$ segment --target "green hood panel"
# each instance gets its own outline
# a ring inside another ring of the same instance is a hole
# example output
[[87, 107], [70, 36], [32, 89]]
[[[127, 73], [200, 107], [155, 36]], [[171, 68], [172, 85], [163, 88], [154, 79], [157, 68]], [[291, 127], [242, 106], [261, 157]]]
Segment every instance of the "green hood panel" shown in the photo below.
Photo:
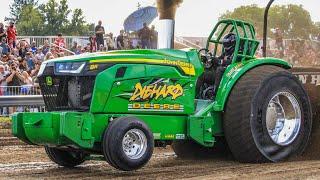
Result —
[[143, 49], [139, 49], [137, 50], [119, 50], [106, 52], [102, 52], [90, 53], [72, 56], [68, 56], [51, 60], [47, 61], [48, 63], [54, 62], [75, 61], [86, 61], [95, 60], [116, 59], [123, 58], [132, 59], [144, 58], [153, 59], [161, 59], [178, 60], [186, 62], [190, 61], [188, 59], [187, 52], [190, 51], [196, 51], [191, 49], [179, 50], [167, 49], [155, 50]]

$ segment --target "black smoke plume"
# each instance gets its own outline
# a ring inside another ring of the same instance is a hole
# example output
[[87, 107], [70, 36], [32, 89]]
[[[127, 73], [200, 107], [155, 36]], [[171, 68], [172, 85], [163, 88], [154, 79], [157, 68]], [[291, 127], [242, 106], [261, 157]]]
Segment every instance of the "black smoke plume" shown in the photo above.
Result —
[[175, 19], [175, 15], [176, 11], [179, 6], [180, 2], [181, 4], [183, 0], [157, 0], [157, 6], [159, 15], [159, 19]]

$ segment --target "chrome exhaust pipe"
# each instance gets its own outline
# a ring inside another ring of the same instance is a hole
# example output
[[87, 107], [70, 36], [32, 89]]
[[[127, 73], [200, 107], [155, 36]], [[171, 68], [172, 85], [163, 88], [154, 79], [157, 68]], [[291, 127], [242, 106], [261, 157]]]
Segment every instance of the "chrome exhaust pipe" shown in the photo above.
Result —
[[158, 49], [165, 49], [174, 48], [174, 27], [175, 21], [172, 19], [161, 19], [159, 22], [158, 39]]
[[158, 41], [158, 48], [161, 49], [174, 48], [174, 33], [175, 17], [176, 11], [179, 5], [182, 1], [183, 0], [157, 0], [157, 7], [159, 14], [159, 20]]

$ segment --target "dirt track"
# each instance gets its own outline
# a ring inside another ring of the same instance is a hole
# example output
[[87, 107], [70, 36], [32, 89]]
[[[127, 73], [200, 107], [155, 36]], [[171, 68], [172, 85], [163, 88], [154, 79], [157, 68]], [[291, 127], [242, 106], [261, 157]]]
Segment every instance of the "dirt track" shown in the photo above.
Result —
[[30, 146], [0, 146], [0, 179], [5, 179], [9, 178], [18, 179], [42, 179], [53, 178], [57, 179], [84, 178], [114, 178], [137, 179], [179, 179], [183, 178], [204, 179], [227, 179], [231, 178], [246, 179], [277, 179], [281, 178], [304, 179], [320, 179], [320, 160], [305, 161], [281, 163], [259, 164], [243, 164], [235, 162], [230, 159], [194, 160], [181, 160], [175, 157], [174, 153], [169, 149], [156, 149], [153, 158], [146, 167], [134, 172], [124, 172], [116, 170], [103, 161], [88, 161], [83, 165], [75, 169], [68, 169], [60, 167], [49, 161], [42, 148], [37, 148]]

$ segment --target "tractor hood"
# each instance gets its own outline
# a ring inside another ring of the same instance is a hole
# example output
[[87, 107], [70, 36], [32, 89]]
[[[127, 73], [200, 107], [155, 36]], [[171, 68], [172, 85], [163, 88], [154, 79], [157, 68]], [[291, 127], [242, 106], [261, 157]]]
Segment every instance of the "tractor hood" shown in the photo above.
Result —
[[185, 74], [183, 75], [196, 75], [196, 70], [194, 64], [199, 65], [199, 61], [197, 57], [197, 51], [193, 49], [174, 50], [172, 49], [150, 50], [144, 50], [125, 50], [105, 52], [89, 53], [80, 55], [72, 56], [68, 56], [47, 61], [42, 64], [39, 74], [42, 75], [43, 71], [49, 66], [54, 68], [54, 74], [67, 74], [72, 75], [81, 74], [81, 72], [88, 70], [97, 70], [98, 68], [102, 70], [106, 66], [113, 64], [150, 64], [170, 66], [175, 66]]
[[[78, 111], [88, 111], [96, 113], [107, 112], [128, 113], [130, 109], [128, 102], [127, 96], [135, 90], [139, 85], [147, 87], [155, 83], [164, 88], [161, 93], [170, 93], [175, 86], [184, 87], [186, 92], [192, 93], [195, 86], [192, 82], [203, 72], [203, 67], [198, 56], [197, 50], [191, 49], [177, 50], [165, 49], [159, 50], [127, 50], [84, 54], [76, 56], [69, 56], [55, 59], [44, 62], [41, 66], [38, 76], [39, 83], [48, 111], [74, 110]], [[191, 104], [190, 107], [185, 105], [184, 110], [178, 109], [180, 114], [193, 112], [191, 101], [186, 104]], [[167, 104], [172, 104], [170, 98], [166, 98], [160, 102]], [[186, 98], [179, 98], [178, 103], [182, 105]], [[121, 106], [115, 106], [114, 102], [119, 102]], [[159, 95], [158, 99], [163, 99]], [[176, 111], [171, 112], [176, 114]]]
[[62, 57], [62, 58], [53, 59], [45, 62], [46, 63], [64, 62], [68, 62], [72, 61], [75, 62], [84, 61], [101, 60], [106, 61], [109, 59], [117, 59], [121, 58], [132, 59], [144, 58], [153, 59], [169, 59], [173, 60], [175, 59], [183, 61], [188, 61], [187, 54], [187, 52], [192, 51], [192, 49], [172, 50], [172, 49], [150, 50], [138, 49], [140, 50], [124, 50], [114, 51], [104, 52], [88, 53], [79, 55]]

